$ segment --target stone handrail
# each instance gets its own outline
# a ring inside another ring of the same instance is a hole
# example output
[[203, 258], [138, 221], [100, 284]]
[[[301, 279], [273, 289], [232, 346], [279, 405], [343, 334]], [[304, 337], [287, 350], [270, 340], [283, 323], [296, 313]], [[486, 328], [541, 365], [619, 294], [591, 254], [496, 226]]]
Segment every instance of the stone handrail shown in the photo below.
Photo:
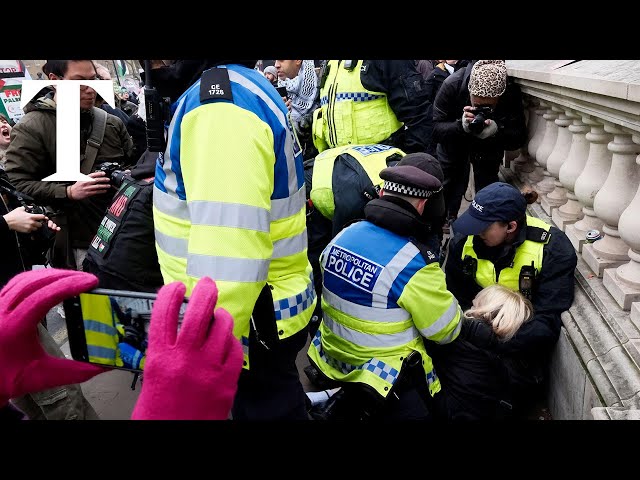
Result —
[[[576, 273], [576, 301], [570, 311], [563, 314], [565, 333], [584, 373], [585, 378], [596, 390], [590, 401], [583, 394], [582, 405], [560, 406], [553, 418], [639, 418], [640, 400], [640, 61], [536, 61], [507, 61], [508, 73], [521, 88], [528, 117], [529, 135], [527, 144], [516, 153], [505, 155], [506, 161], [516, 156], [509, 169], [503, 169], [503, 176], [514, 183], [533, 187], [541, 195], [531, 212], [554, 224], [566, 233], [578, 253], [579, 261]], [[595, 229], [601, 233], [601, 239], [586, 244], [587, 232]], [[559, 384], [552, 388], [564, 388]]]

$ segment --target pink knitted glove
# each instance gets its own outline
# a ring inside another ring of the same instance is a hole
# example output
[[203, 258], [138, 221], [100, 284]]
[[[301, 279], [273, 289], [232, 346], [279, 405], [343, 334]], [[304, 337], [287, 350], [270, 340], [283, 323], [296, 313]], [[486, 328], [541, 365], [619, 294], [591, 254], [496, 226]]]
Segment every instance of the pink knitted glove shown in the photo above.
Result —
[[98, 283], [98, 279], [93, 275], [79, 271], [56, 269], [41, 269], [22, 273], [14, 277], [0, 292], [0, 406], [5, 405], [9, 399], [29, 393], [41, 391], [63, 385], [81, 383], [106, 370], [100, 367], [86, 363], [51, 356], [44, 351], [39, 341], [37, 330], [37, 325], [51, 308], [63, 300], [94, 288]]
[[233, 317], [223, 308], [214, 309], [218, 296], [218, 290], [214, 281], [204, 276], [199, 280], [190, 297], [182, 325], [177, 334], [178, 314], [186, 289], [182, 282], [174, 282], [161, 288], [152, 311], [149, 338], [142, 390], [133, 412], [132, 419], [165, 419], [188, 420], [203, 419], [222, 420], [227, 419], [232, 406], [243, 361], [243, 352], [240, 342], [233, 336]]

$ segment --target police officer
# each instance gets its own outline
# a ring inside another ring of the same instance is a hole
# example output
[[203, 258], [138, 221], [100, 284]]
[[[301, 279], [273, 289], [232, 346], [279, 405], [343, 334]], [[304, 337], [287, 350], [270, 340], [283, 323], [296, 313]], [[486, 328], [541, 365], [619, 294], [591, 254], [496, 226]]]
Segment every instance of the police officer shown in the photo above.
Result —
[[321, 107], [314, 112], [313, 125], [313, 141], [319, 152], [343, 145], [379, 143], [397, 147], [408, 153], [426, 151], [429, 141], [431, 120], [428, 114], [428, 98], [424, 79], [418, 71], [414, 60], [330, 60], [322, 68], [320, 82], [320, 99]]
[[158, 259], [165, 282], [184, 281], [189, 294], [200, 277], [208, 276], [216, 280], [219, 291], [219, 302], [234, 318], [234, 333], [244, 347], [244, 363], [233, 410], [233, 418], [241, 420], [278, 419], [308, 419], [304, 392], [295, 362], [298, 352], [305, 347], [308, 326], [316, 301], [307, 254], [307, 238], [305, 230], [305, 192], [302, 159], [287, 119], [287, 108], [278, 93], [261, 73], [253, 69], [256, 61], [204, 60], [196, 63], [178, 61], [171, 66], [151, 70], [152, 82], [162, 96], [168, 91], [175, 92], [191, 78], [196, 78], [172, 106], [173, 115], [169, 126], [166, 151], [157, 165], [153, 198]]
[[544, 393], [550, 354], [558, 338], [562, 324], [561, 313], [569, 309], [574, 299], [574, 272], [577, 262], [576, 252], [565, 234], [557, 228], [527, 214], [527, 204], [535, 202], [538, 195], [534, 192], [523, 193], [507, 183], [495, 182], [479, 191], [469, 208], [453, 224], [454, 236], [450, 243], [445, 269], [448, 287], [459, 301], [463, 309], [469, 308], [475, 295], [484, 287], [496, 283], [519, 291], [532, 301], [534, 312], [533, 318], [522, 326], [511, 340], [497, 343], [496, 349], [520, 360], [521, 399], [516, 397], [514, 407], [526, 408], [531, 400], [537, 400]]
[[449, 343], [459, 334], [461, 312], [456, 300], [446, 287], [444, 273], [440, 268], [437, 255], [438, 239], [420, 217], [433, 194], [441, 190], [441, 169], [433, 157], [423, 153], [406, 155], [398, 165], [384, 169], [379, 175], [384, 181], [381, 198], [372, 200], [365, 208], [365, 220], [353, 224], [343, 230], [332, 240], [322, 254], [323, 284], [322, 306], [324, 317], [308, 351], [309, 359], [327, 378], [343, 387], [345, 394], [341, 405], [336, 405], [339, 416], [386, 419], [428, 419], [430, 398], [440, 390], [440, 384], [425, 348], [424, 338], [439, 343]]

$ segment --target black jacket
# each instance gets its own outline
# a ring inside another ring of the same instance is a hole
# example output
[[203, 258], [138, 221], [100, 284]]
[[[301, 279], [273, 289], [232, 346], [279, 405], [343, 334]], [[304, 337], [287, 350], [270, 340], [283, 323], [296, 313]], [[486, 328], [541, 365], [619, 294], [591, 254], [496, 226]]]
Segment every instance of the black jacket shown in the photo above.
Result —
[[[22, 205], [12, 196], [0, 190], [0, 249], [2, 256], [0, 262], [0, 288], [4, 287], [12, 277], [32, 267], [33, 263], [32, 259], [35, 255], [43, 252], [35, 252], [37, 246], [33, 239], [35, 234], [29, 234], [19, 233], [11, 230], [3, 216]], [[10, 184], [6, 172], [0, 166], [0, 182], [8, 188]], [[14, 190], [13, 186], [9, 187]]]
[[432, 357], [442, 389], [435, 397], [436, 418], [448, 420], [488, 420], [508, 418], [513, 414], [514, 390], [518, 389], [517, 378], [512, 382], [509, 365], [513, 361], [505, 356], [501, 357], [496, 350], [499, 341], [488, 324], [480, 320], [463, 318], [461, 332], [454, 342], [442, 345], [427, 342], [428, 353]]
[[[99, 278], [99, 286], [103, 288], [151, 292], [156, 292], [163, 284], [155, 246], [155, 236], [152, 210], [153, 178], [155, 170], [155, 160], [159, 154], [146, 151], [131, 172], [131, 178], [124, 180], [123, 186], [115, 197], [112, 204], [106, 213], [103, 222], [112, 221], [118, 225], [110, 236], [98, 233], [89, 247], [83, 266], [83, 270], [94, 274]], [[130, 185], [139, 190], [125, 203], [120, 203], [123, 199], [118, 200], [122, 191]], [[119, 205], [120, 209], [113, 207]]]
[[[534, 312], [533, 318], [523, 325], [517, 333], [510, 341], [500, 344], [499, 351], [506, 353], [514, 353], [540, 358], [550, 353], [558, 339], [562, 324], [561, 313], [569, 309], [574, 299], [574, 275], [577, 262], [577, 258], [574, 248], [565, 234], [553, 225], [550, 230], [550, 240], [543, 248], [543, 258], [541, 271], [534, 282], [532, 301]], [[467, 237], [463, 235], [455, 235], [449, 245], [448, 259], [445, 268], [448, 289], [455, 295], [463, 309], [470, 308], [473, 298], [482, 289], [475, 281], [463, 273], [462, 250]], [[478, 236], [474, 237], [474, 248], [479, 258], [492, 260], [497, 271], [509, 265], [513, 260], [516, 248], [523, 243], [526, 237], [526, 229], [521, 229], [514, 244], [507, 248], [497, 247], [487, 248]]]
[[438, 143], [437, 152], [438, 159], [443, 163], [463, 166], [471, 153], [494, 163], [499, 162], [505, 151], [518, 149], [526, 142], [527, 134], [521, 91], [518, 85], [508, 78], [506, 90], [500, 98], [491, 118], [498, 124], [498, 132], [492, 137], [482, 140], [464, 131], [461, 120], [464, 106], [471, 106], [468, 84], [473, 63], [469, 63], [465, 68], [459, 70], [445, 79], [436, 96], [433, 108], [433, 129], [432, 140]]
[[[445, 79], [451, 75], [444, 65], [444, 63], [438, 63], [428, 76], [426, 82], [426, 87], [429, 100], [428, 115], [430, 120], [429, 125], [429, 134], [428, 132], [429, 143], [427, 153], [436, 156], [436, 150], [437, 142], [433, 140], [433, 106], [436, 97]], [[467, 66], [469, 62], [468, 60], [459, 60], [454, 66], [454, 73], [459, 70]]]
[[428, 115], [428, 98], [424, 79], [418, 71], [414, 60], [364, 60], [360, 77], [362, 84], [367, 90], [385, 93], [391, 108], [399, 121], [404, 122], [404, 127], [395, 132], [389, 139], [378, 142], [398, 147], [406, 153], [421, 152], [426, 152], [428, 141], [430, 119]]

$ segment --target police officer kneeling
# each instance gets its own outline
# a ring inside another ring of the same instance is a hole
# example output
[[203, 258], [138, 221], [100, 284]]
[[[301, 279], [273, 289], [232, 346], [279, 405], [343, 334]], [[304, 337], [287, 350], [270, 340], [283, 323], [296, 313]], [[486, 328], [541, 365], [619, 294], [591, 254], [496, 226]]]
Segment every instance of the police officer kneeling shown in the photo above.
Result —
[[323, 271], [322, 322], [308, 350], [309, 360], [334, 384], [342, 387], [343, 397], [335, 403], [335, 418], [392, 420], [430, 418], [429, 405], [432, 396], [440, 390], [440, 383], [425, 349], [424, 338], [439, 343], [450, 343], [459, 333], [461, 312], [456, 300], [446, 287], [444, 274], [438, 263], [438, 240], [421, 216], [430, 197], [441, 190], [442, 171], [437, 161], [425, 152], [406, 155], [396, 166], [383, 169], [379, 175], [384, 181], [381, 198], [370, 201], [365, 208], [365, 220], [352, 224], [340, 232], [323, 251], [320, 263]]
[[516, 369], [510, 373], [515, 395], [513, 406], [515, 416], [526, 414], [533, 402], [542, 401], [546, 390], [550, 356], [559, 336], [562, 324], [561, 313], [569, 309], [574, 300], [574, 276], [577, 260], [575, 250], [564, 233], [557, 228], [527, 214], [527, 205], [536, 201], [538, 195], [533, 191], [523, 193], [507, 183], [495, 182], [478, 191], [469, 209], [453, 223], [454, 236], [450, 243], [445, 269], [448, 286], [465, 310], [471, 306], [473, 298], [483, 288], [496, 283], [515, 291], [519, 291], [533, 303], [533, 317], [519, 329], [513, 338], [506, 342], [495, 342], [495, 352], [519, 360], [513, 364]]

